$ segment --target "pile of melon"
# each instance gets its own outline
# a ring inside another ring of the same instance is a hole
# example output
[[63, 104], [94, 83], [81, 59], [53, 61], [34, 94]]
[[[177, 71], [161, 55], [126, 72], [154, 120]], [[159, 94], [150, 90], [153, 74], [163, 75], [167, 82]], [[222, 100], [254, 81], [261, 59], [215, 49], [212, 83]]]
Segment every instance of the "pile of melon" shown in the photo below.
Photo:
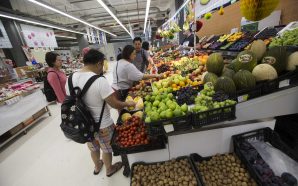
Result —
[[250, 49], [242, 52], [238, 54], [237, 58], [230, 64], [225, 67], [224, 63], [223, 58], [220, 53], [214, 53], [210, 55], [207, 61], [206, 66], [208, 72], [203, 75], [203, 82], [205, 83], [210, 82], [214, 83], [215, 91], [221, 90], [229, 94], [234, 94], [238, 90], [250, 90], [255, 87], [257, 82], [264, 81], [273, 80], [279, 77], [278, 75], [286, 70], [291, 71], [296, 70], [296, 66], [298, 65], [298, 52], [293, 53], [288, 57], [286, 49], [282, 47], [274, 47], [266, 51], [266, 44], [261, 40], [257, 40], [252, 44]]

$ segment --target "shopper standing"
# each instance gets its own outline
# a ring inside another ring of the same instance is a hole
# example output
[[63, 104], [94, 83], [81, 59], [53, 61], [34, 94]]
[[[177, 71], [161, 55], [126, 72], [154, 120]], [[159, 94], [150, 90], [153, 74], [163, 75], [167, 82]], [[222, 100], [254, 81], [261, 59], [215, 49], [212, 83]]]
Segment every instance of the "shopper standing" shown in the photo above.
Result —
[[67, 77], [66, 77], [65, 73], [60, 70], [62, 66], [62, 61], [59, 55], [53, 52], [47, 52], [45, 56], [45, 60], [49, 67], [48, 71], [47, 72], [47, 79], [49, 83], [53, 89], [57, 98], [57, 102], [62, 103], [64, 100], [66, 95], [65, 90], [65, 86]]
[[143, 79], [146, 79], [157, 78], [161, 76], [157, 74], [145, 74], [140, 71], [136, 66], [132, 64], [135, 60], [137, 55], [136, 52], [135, 48], [131, 45], [126, 45], [128, 46], [125, 46], [122, 52], [122, 59], [119, 60], [115, 66], [113, 72], [113, 82], [112, 86], [118, 93], [119, 99], [123, 101], [127, 97], [129, 89], [132, 87], [134, 82], [139, 81]]
[[[108, 107], [104, 107], [103, 116], [100, 125], [99, 133], [94, 142], [88, 144], [88, 148], [92, 151], [91, 155], [94, 162], [95, 166], [94, 174], [98, 174], [105, 164], [106, 170], [106, 175], [109, 177], [115, 173], [122, 168], [122, 163], [118, 162], [112, 165], [112, 149], [110, 144], [112, 136], [114, 129], [114, 124], [112, 119], [110, 115], [110, 111]], [[125, 107], [135, 106], [135, 102], [125, 102], [119, 101], [115, 95], [113, 90], [110, 86], [107, 80], [102, 76], [95, 81], [90, 87], [83, 98], [82, 98], [87, 107], [90, 111], [95, 121], [99, 122], [100, 115], [100, 111], [102, 110], [104, 101], [111, 107], [117, 109], [122, 109]], [[91, 77], [95, 75], [99, 75], [103, 73], [104, 59], [104, 55], [100, 52], [91, 48], [84, 56], [84, 66], [80, 71], [73, 74], [72, 79], [74, 87], [80, 87], [82, 90], [86, 83]], [[66, 88], [67, 95], [71, 94], [67, 83]], [[101, 161], [100, 159], [100, 149], [103, 153]]]
[[140, 37], [136, 37], [135, 39], [134, 37], [133, 43], [135, 48], [136, 54], [136, 56], [132, 63], [137, 67], [137, 69], [143, 73], [145, 72], [150, 62], [152, 65], [153, 63], [152, 59], [149, 58], [149, 56], [148, 52], [143, 49], [142, 48], [142, 39]]

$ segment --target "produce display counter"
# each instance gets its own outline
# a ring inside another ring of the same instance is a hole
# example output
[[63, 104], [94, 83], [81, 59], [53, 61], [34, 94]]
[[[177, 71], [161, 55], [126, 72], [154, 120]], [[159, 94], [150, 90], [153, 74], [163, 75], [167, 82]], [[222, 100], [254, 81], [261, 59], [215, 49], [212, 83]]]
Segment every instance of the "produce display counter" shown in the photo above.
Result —
[[[39, 111], [44, 108], [45, 108], [48, 114], [51, 115], [47, 107], [48, 103], [43, 93], [39, 88], [38, 90], [36, 90], [31, 94], [21, 98], [19, 101], [13, 104], [0, 106], [0, 122], [1, 120], [0, 127], [0, 135], [2, 135], [13, 128], [17, 126], [30, 117], [31, 117]], [[2, 146], [12, 139], [15, 135], [14, 136], [10, 138], [4, 142], [0, 144], [0, 148]], [[28, 127], [33, 125], [28, 125], [27, 127], [23, 127], [21, 131], [25, 131]], [[17, 134], [21, 133], [19, 131]]]
[[183, 131], [171, 132], [168, 136], [168, 142], [166, 149], [132, 154], [128, 155], [129, 164], [131, 165], [135, 162], [143, 161], [144, 162], [155, 162], [168, 160], [172, 158], [193, 153], [197, 153], [205, 156], [209, 156], [218, 153], [231, 152], [231, 136], [240, 133], [256, 129], [267, 127], [274, 128], [275, 119], [272, 117], [290, 114], [298, 113], [298, 104], [294, 104], [293, 102], [298, 96], [298, 87], [292, 87], [268, 95], [237, 104], [236, 109], [236, 115], [237, 119], [235, 120], [223, 122], [207, 126], [198, 129], [194, 129], [187, 131]]

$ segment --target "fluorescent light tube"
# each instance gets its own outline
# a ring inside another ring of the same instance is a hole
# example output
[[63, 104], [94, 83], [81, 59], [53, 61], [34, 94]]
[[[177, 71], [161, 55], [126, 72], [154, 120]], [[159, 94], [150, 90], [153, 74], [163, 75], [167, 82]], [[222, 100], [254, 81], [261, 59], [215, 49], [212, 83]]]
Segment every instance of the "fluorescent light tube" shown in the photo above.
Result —
[[107, 6], [102, 0], [97, 0], [100, 5], [112, 16], [123, 29], [132, 37], [131, 33], [128, 31], [128, 30], [116, 16]]
[[144, 29], [143, 33], [145, 34], [147, 22], [149, 13], [150, 6], [151, 0], [147, 0], [146, 7], [145, 19], [144, 24]]
[[12, 15], [8, 15], [0, 13], [0, 17], [8, 18], [10, 19], [17, 20], [23, 22], [29, 23], [42, 26], [56, 29], [65, 31], [75, 33], [84, 35], [85, 33], [77, 31], [72, 30], [57, 26], [52, 25], [39, 22], [31, 20], [30, 20], [23, 18]]
[[118, 35], [116, 35], [111, 33], [106, 30], [103, 29], [95, 26], [83, 20], [66, 13], [52, 7], [43, 3], [39, 2], [35, 0], [26, 0], [28, 1], [45, 8], [60, 14], [77, 21], [82, 23], [88, 26], [104, 32], [109, 34], [115, 37]]
[[64, 38], [72, 39], [76, 39], [76, 37], [69, 36], [59, 35], [55, 34], [55, 37]]

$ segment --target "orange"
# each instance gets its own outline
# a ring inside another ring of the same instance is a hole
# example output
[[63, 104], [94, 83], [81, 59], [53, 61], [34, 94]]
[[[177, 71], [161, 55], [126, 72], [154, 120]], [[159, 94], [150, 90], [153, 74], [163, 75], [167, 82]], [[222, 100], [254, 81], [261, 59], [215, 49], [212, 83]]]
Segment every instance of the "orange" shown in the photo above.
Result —
[[172, 87], [173, 89], [178, 87], [177, 86], [176, 84], [172, 84]]
[[182, 81], [180, 81], [179, 84], [182, 88], [183, 87], [185, 86], [185, 83]]

